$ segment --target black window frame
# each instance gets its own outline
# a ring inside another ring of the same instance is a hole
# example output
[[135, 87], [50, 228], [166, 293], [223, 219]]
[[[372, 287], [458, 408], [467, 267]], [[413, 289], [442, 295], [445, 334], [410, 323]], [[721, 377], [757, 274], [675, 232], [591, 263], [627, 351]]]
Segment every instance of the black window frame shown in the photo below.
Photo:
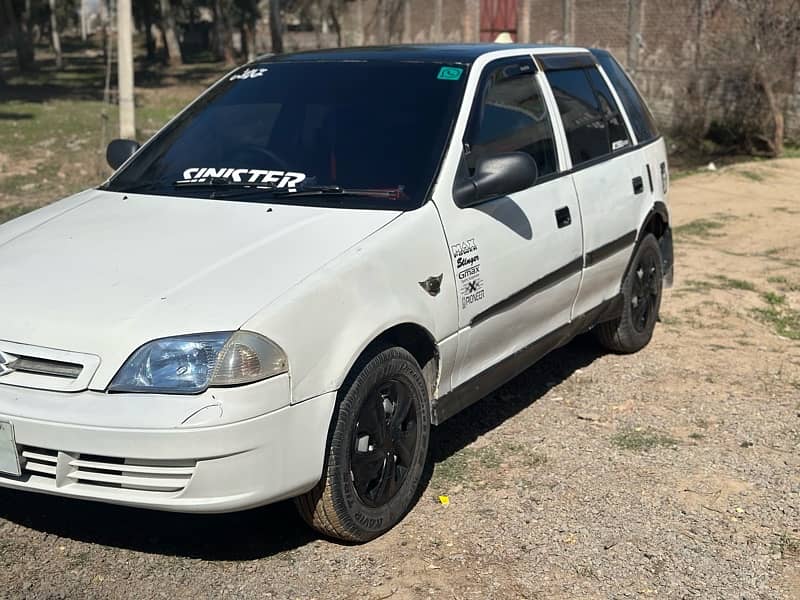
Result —
[[543, 102], [551, 137], [554, 163], [554, 171], [538, 177], [533, 187], [557, 177], [562, 174], [561, 168], [563, 167], [559, 155], [557, 137], [553, 114], [547, 101], [545, 90], [536, 76], [541, 70], [535, 59], [529, 54], [520, 54], [520, 55], [495, 59], [485, 65], [482, 70], [470, 109], [468, 121], [462, 139], [462, 155], [460, 171], [469, 175], [473, 174], [468, 166], [469, 157], [473, 150], [470, 141], [475, 134], [479, 115], [488, 90], [488, 79], [500, 68], [524, 64], [529, 70], [524, 73], [532, 77]]

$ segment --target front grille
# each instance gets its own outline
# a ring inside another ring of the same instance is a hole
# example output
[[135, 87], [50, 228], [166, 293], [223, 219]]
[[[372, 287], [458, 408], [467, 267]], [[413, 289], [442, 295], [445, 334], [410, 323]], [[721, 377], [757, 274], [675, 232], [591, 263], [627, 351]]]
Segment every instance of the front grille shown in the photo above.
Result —
[[57, 377], [61, 377], [69, 379], [77, 379], [80, 375], [83, 369], [83, 365], [59, 361], [43, 359], [34, 357], [20, 356], [6, 366], [16, 372], [50, 376]]
[[66, 392], [74, 392], [86, 390], [100, 363], [100, 358], [94, 355], [0, 340], [0, 384], [26, 388]]
[[174, 461], [121, 458], [55, 451], [41, 448], [22, 447], [22, 472], [54, 479], [55, 487], [62, 487], [66, 485], [82, 485], [106, 487], [144, 491], [173, 493], [182, 491], [188, 484], [196, 468], [196, 461]]

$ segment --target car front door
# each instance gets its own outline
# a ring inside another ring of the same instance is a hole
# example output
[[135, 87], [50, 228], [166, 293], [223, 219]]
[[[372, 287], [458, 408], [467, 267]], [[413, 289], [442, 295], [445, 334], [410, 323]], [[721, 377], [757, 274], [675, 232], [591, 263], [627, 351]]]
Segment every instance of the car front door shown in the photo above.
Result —
[[463, 142], [464, 150], [456, 179], [472, 176], [480, 159], [508, 152], [524, 152], [533, 156], [538, 168], [538, 182], [530, 188], [468, 208], [459, 208], [451, 198], [438, 204], [450, 248], [458, 291], [459, 331], [457, 355], [451, 381], [453, 389], [464, 384], [569, 321], [571, 307], [577, 294], [582, 268], [582, 233], [576, 192], [570, 176], [559, 176], [559, 162], [548, 103], [542, 91], [542, 77], [529, 55], [489, 62], [482, 73]]

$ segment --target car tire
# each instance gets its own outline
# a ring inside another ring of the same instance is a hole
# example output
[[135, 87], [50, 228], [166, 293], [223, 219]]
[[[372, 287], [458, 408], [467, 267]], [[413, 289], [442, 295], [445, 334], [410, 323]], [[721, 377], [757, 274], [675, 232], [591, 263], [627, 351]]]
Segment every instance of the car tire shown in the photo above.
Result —
[[617, 353], [633, 353], [647, 345], [652, 337], [660, 307], [663, 283], [663, 263], [659, 245], [653, 234], [647, 234], [641, 241], [637, 248], [621, 289], [623, 300], [622, 315], [616, 319], [600, 324], [594, 329], [596, 337], [605, 348]]
[[401, 520], [416, 500], [427, 457], [430, 435], [430, 418], [427, 386], [418, 363], [407, 350], [391, 346], [358, 363], [340, 391], [340, 402], [334, 418], [323, 475], [319, 483], [309, 492], [295, 499], [300, 514], [311, 527], [328, 536], [351, 542], [364, 542], [383, 534]]

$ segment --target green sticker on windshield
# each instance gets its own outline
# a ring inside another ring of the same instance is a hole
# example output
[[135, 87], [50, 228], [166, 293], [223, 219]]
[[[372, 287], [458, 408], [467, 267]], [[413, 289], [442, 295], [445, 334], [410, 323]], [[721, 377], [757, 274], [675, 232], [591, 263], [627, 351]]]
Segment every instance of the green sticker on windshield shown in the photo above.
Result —
[[456, 81], [460, 79], [462, 75], [464, 70], [463, 68], [442, 66], [440, 70], [437, 78], [441, 80], [445, 80]]

